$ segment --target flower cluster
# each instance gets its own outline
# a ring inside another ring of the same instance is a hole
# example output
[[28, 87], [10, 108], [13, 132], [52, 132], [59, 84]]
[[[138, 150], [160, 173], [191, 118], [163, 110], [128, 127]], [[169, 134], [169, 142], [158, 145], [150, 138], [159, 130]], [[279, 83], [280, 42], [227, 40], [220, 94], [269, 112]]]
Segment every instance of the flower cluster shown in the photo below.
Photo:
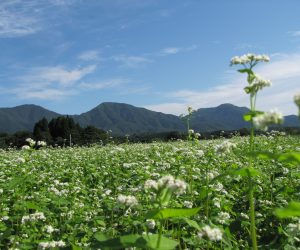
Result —
[[45, 217], [43, 212], [36, 212], [36, 213], [28, 215], [23, 216], [21, 222], [23, 224], [27, 222], [27, 221], [31, 221], [32, 222], [40, 220], [45, 221], [46, 219], [46, 217]]
[[187, 188], [187, 184], [183, 181], [179, 179], [175, 179], [174, 177], [170, 175], [165, 175], [167, 176], [164, 176], [157, 181], [153, 180], [147, 180], [144, 185], [145, 190], [151, 190], [151, 189], [156, 191], [161, 190], [165, 188], [169, 189], [171, 191], [177, 193], [175, 194], [180, 194], [184, 193]]
[[191, 115], [194, 111], [192, 107], [190, 106], [188, 106], [187, 111], [188, 109], [188, 114]]
[[227, 223], [227, 222], [230, 218], [230, 214], [226, 212], [219, 212], [218, 217], [218, 219], [217, 219], [220, 224], [224, 224]]
[[154, 229], [156, 225], [155, 220], [151, 219], [147, 219], [146, 222], [146, 226], [150, 229]]
[[199, 233], [198, 231], [198, 236], [199, 238], [203, 238], [205, 237], [212, 241], [218, 241], [222, 240], [222, 231], [218, 228], [212, 228], [208, 225], [207, 225], [203, 227]]
[[271, 110], [271, 111], [257, 116], [253, 118], [253, 124], [256, 129], [267, 130], [269, 125], [274, 124], [281, 124], [283, 121], [283, 115], [279, 112], [276, 110]]
[[44, 141], [38, 141], [37, 144], [38, 146], [43, 147], [47, 146], [47, 143]]
[[244, 64], [255, 62], [255, 63], [260, 62], [269, 62], [270, 60], [269, 56], [265, 55], [257, 55], [249, 53], [241, 56], [236, 56], [231, 59], [231, 65]]
[[21, 149], [24, 150], [29, 150], [30, 148], [31, 147], [27, 145], [23, 145]]
[[118, 203], [125, 205], [130, 207], [138, 205], [138, 201], [137, 200], [134, 196], [128, 195], [128, 196], [120, 194], [121, 195], [118, 195], [117, 199]]
[[40, 242], [38, 246], [39, 249], [56, 248], [59, 247], [64, 247], [66, 246], [65, 241], [64, 243], [61, 239], [60, 241], [43, 242]]
[[158, 188], [165, 188], [165, 187], [178, 194], [180, 194], [184, 193], [187, 188], [187, 184], [183, 181], [179, 179], [175, 179], [174, 177], [170, 175], [166, 175], [158, 180], [157, 185], [158, 183]]
[[253, 94], [257, 93], [257, 92], [265, 87], [267, 87], [271, 86], [271, 82], [270, 80], [266, 80], [260, 77], [259, 75], [255, 74], [254, 77], [249, 85], [246, 87], [244, 89], [247, 94]]
[[222, 155], [230, 153], [232, 149], [236, 147], [236, 144], [233, 143], [227, 140], [224, 141], [224, 142], [220, 144], [215, 146], [215, 151], [217, 154]]
[[27, 138], [26, 141], [27, 142], [29, 143], [30, 147], [34, 147], [36, 143], [33, 139], [29, 138]]
[[46, 225], [44, 229], [45, 231], [46, 232], [50, 234], [54, 232], [58, 232], [60, 230], [56, 229], [50, 225]]

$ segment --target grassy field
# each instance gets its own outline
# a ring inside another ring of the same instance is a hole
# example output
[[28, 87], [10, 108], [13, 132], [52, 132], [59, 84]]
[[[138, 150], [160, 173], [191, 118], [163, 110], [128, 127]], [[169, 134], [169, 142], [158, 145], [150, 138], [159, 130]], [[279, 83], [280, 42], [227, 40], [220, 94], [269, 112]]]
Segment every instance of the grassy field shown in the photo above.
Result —
[[247, 249], [251, 247], [248, 191], [253, 189], [258, 247], [262, 249], [299, 249], [300, 223], [296, 218], [281, 219], [276, 216], [276, 208], [286, 207], [290, 201], [299, 201], [300, 193], [299, 163], [295, 157], [275, 158], [279, 153], [288, 155], [292, 151], [297, 157], [300, 151], [299, 137], [284, 136], [277, 133], [272, 133], [267, 136], [255, 137], [255, 147], [257, 152], [264, 152], [252, 157], [249, 153], [249, 138], [236, 137], [227, 141], [223, 139], [211, 141], [182, 141], [166, 143], [112, 145], [75, 148], [42, 148], [38, 150], [12, 150], [0, 152], [0, 249], [45, 249], [49, 248], [70, 249], [115, 249], [119, 248], [174, 249]]

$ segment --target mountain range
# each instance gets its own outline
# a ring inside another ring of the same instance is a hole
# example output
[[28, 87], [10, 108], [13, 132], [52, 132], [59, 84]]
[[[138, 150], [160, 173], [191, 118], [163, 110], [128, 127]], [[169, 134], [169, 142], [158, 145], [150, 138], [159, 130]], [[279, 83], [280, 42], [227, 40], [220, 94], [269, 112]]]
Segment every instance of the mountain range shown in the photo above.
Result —
[[[105, 102], [87, 112], [77, 115], [68, 115], [82, 126], [92, 125], [105, 130], [112, 130], [113, 134], [117, 134], [122, 135], [127, 134], [151, 132], [184, 131], [186, 128], [184, 123], [180, 117], [173, 115], [152, 111], [142, 108], [122, 103]], [[231, 104], [223, 104], [219, 106], [211, 108], [200, 108], [193, 113], [191, 121], [191, 126], [195, 131], [206, 132], [221, 130], [235, 130], [249, 127], [249, 124], [243, 120], [243, 114], [247, 113], [249, 109], [245, 107], [238, 107]], [[48, 110], [40, 106], [28, 104], [10, 108], [0, 108], [0, 132], [11, 133], [23, 130], [32, 131], [35, 123], [44, 117], [49, 120], [62, 115]], [[284, 126], [291, 127], [300, 127], [299, 118], [295, 115], [285, 116], [285, 121]]]

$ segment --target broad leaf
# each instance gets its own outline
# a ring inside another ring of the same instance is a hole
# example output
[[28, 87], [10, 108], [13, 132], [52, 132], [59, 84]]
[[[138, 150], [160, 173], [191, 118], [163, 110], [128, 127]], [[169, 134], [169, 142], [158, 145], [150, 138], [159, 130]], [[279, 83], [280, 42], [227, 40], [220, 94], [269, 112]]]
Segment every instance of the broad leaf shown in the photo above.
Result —
[[200, 209], [200, 207], [196, 208], [186, 209], [164, 209], [158, 210], [160, 209], [153, 210], [149, 212], [146, 214], [146, 218], [151, 219], [149, 218], [156, 219], [162, 219], [174, 217], [185, 217], [192, 216], [198, 213]]
[[296, 217], [300, 217], [300, 202], [290, 202], [286, 208], [279, 208], [275, 210], [275, 215], [280, 218], [287, 218]]
[[175, 249], [178, 244], [178, 242], [172, 239], [168, 239], [168, 238], [162, 236], [161, 238], [159, 247], [157, 247], [158, 238], [159, 238], [158, 234], [155, 234], [151, 235], [146, 235], [142, 237], [147, 241], [146, 247], [147, 247], [154, 250], [171, 250]]

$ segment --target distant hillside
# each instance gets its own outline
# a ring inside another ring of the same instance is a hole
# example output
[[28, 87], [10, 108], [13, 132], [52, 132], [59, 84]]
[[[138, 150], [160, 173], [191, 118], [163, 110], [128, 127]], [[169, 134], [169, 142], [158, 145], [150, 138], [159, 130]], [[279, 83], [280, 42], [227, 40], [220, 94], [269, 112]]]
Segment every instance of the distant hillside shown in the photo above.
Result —
[[[173, 131], [186, 131], [184, 122], [178, 116], [156, 112], [126, 104], [107, 102], [99, 105], [86, 113], [70, 116], [82, 126], [92, 125], [98, 128], [106, 130], [112, 130], [113, 134], [126, 135], [124, 134], [154, 133]], [[242, 128], [249, 127], [249, 124], [243, 120], [243, 115], [250, 110], [245, 107], [238, 107], [231, 104], [224, 104], [213, 108], [201, 108], [194, 112], [191, 121], [191, 128], [197, 131], [204, 132], [208, 132], [220, 130], [237, 130]], [[12, 108], [0, 108], [0, 132], [13, 133], [17, 131], [25, 130], [32, 131], [35, 123], [45, 116], [49, 121], [53, 118], [61, 115], [56, 113], [35, 105], [22, 105]], [[295, 115], [285, 116], [285, 121], [284, 126], [291, 127], [300, 127], [299, 118]]]
[[23, 105], [12, 108], [0, 108], [0, 132], [12, 133], [23, 130], [32, 131], [35, 123], [44, 117], [50, 120], [55, 117], [59, 116], [59, 114], [48, 110], [36, 105]]
[[235, 130], [246, 127], [249, 127], [249, 123], [245, 122], [243, 119], [243, 115], [249, 111], [249, 109], [244, 107], [238, 107], [231, 104], [223, 104], [219, 106], [212, 108], [201, 108], [194, 112], [191, 121], [191, 127], [197, 131], [203, 131], [207, 132], [221, 130]]
[[185, 127], [183, 123], [177, 116], [173, 115], [169, 115], [158, 112], [151, 111], [144, 108], [139, 108], [131, 105], [119, 103], [111, 103], [107, 102], [99, 105], [93, 109], [85, 113], [73, 117], [75, 121], [84, 126], [88, 125], [92, 125], [99, 128], [106, 130], [112, 130], [116, 134], [129, 134], [147, 132], [154, 132], [179, 131], [184, 131]]

